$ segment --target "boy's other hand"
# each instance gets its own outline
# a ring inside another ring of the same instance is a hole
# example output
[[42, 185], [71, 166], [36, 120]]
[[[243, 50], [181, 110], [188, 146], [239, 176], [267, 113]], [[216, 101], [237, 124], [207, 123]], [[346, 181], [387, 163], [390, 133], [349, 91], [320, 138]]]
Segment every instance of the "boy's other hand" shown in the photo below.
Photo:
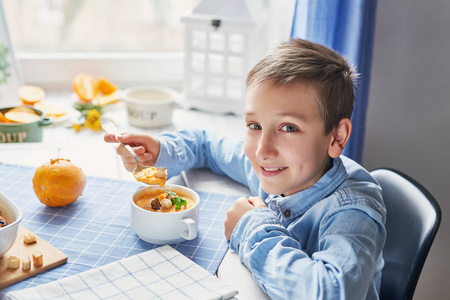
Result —
[[[160, 149], [160, 144], [158, 140], [148, 135], [136, 134], [129, 133], [125, 133], [118, 136], [113, 135], [115, 134], [104, 134], [104, 141], [110, 143], [116, 143], [127, 144], [131, 146], [135, 152], [141, 162], [143, 166], [154, 166], [158, 157]], [[120, 155], [125, 167], [128, 171], [132, 171], [135, 169], [136, 165], [135, 161], [131, 154], [122, 145], [117, 146], [117, 154]]]
[[232, 206], [227, 212], [227, 217], [225, 221], [225, 235], [228, 241], [230, 240], [233, 231], [242, 216], [248, 211], [253, 209], [263, 207], [267, 207], [261, 197], [248, 197], [250, 198], [243, 197], [239, 197]]

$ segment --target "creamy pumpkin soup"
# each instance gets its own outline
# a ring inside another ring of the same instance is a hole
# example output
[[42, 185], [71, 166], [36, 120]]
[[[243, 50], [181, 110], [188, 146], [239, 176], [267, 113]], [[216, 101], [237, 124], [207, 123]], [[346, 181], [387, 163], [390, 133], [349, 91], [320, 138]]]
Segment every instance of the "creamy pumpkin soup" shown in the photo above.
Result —
[[170, 190], [159, 190], [142, 193], [135, 201], [136, 205], [143, 209], [155, 212], [169, 213], [174, 212], [183, 211], [191, 208], [195, 205], [195, 201], [188, 197], [180, 195]]
[[8, 224], [5, 218], [0, 214], [0, 228], [6, 226]]

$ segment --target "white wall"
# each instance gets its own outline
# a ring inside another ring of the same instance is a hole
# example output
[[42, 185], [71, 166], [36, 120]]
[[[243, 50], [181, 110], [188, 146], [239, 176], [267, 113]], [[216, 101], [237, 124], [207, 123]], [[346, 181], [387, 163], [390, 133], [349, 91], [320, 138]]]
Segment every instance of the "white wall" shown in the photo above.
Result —
[[421, 0], [378, 0], [376, 32], [374, 47], [365, 148], [363, 156], [363, 165], [369, 170], [379, 167], [392, 167], [403, 171], [420, 182], [433, 194], [440, 204], [443, 214], [443, 220], [436, 239], [428, 257], [417, 288], [414, 299], [449, 299], [450, 291], [450, 222], [449, 218], [450, 206], [449, 198], [450, 192], [450, 162], [447, 156], [450, 146], [450, 1], [446, 0], [425, 1]]

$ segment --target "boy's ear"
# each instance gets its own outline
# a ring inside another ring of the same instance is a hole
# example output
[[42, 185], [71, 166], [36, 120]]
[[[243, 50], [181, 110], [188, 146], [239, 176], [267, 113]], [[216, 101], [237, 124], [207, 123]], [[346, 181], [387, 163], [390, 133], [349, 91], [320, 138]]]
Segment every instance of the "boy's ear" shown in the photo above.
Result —
[[350, 137], [352, 129], [352, 124], [349, 118], [343, 118], [339, 123], [333, 130], [331, 134], [331, 138], [328, 153], [330, 157], [335, 158], [339, 157], [342, 153], [344, 148], [348, 141]]

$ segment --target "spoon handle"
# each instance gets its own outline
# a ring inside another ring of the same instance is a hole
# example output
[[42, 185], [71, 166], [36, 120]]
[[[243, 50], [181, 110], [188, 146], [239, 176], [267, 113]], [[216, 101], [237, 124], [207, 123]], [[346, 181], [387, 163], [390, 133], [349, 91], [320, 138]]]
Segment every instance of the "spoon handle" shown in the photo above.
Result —
[[137, 173], [138, 172], [142, 171], [143, 169], [142, 164], [141, 166], [140, 161], [133, 149], [129, 145], [125, 144], [122, 144], [127, 151], [132, 155], [135, 160], [136, 164], [136, 168], [133, 172]]
[[[116, 141], [118, 135], [119, 137], [120, 133], [120, 132], [115, 123], [107, 118], [102, 116], [101, 121], [101, 125], [103, 129], [107, 132], [116, 136]], [[144, 169], [140, 162], [140, 161], [136, 154], [132, 148], [132, 147], [126, 144], [121, 143], [118, 141], [133, 157], [136, 163], [136, 167], [134, 171], [133, 172], [134, 174], [143, 170]]]

